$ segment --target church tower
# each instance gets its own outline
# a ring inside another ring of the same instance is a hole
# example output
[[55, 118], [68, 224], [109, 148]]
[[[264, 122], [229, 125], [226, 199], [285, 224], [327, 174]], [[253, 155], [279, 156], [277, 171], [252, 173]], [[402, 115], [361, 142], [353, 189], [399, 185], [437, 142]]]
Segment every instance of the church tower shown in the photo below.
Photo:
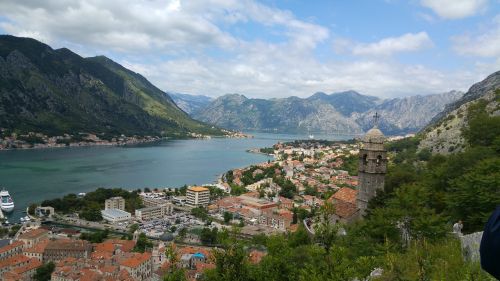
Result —
[[384, 187], [385, 175], [387, 171], [387, 153], [384, 147], [385, 138], [382, 132], [378, 129], [377, 125], [379, 116], [377, 112], [374, 117], [375, 121], [374, 127], [368, 131], [362, 140], [362, 147], [359, 154], [358, 175], [358, 185], [357, 206], [361, 215], [364, 215], [368, 204], [368, 201], [373, 198], [378, 190], [383, 190]]

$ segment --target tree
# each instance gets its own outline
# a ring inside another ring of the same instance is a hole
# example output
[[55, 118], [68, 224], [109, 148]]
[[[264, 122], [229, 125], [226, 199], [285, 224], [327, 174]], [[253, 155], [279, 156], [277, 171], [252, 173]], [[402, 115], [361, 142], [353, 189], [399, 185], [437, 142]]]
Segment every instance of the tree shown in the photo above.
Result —
[[215, 269], [207, 271], [205, 278], [206, 281], [243, 281], [250, 280], [249, 275], [250, 274], [248, 265], [247, 260], [247, 255], [242, 246], [237, 243], [235, 243], [224, 250], [215, 250], [214, 252], [216, 267]]
[[133, 251], [136, 252], [144, 253], [147, 248], [151, 248], [153, 246], [152, 242], [148, 240], [148, 239], [144, 233], [140, 233], [138, 239], [134, 248]]
[[483, 227], [491, 213], [500, 202], [500, 158], [493, 158], [481, 161], [471, 170], [458, 178], [452, 181], [450, 191], [447, 193], [446, 200], [449, 211], [454, 221], [460, 220], [464, 220], [464, 231], [474, 231]]
[[51, 280], [51, 275], [55, 269], [55, 265], [53, 262], [49, 262], [45, 264], [36, 269], [36, 272], [33, 278], [37, 281], [46, 281]]
[[227, 225], [233, 218], [233, 214], [229, 212], [224, 212], [224, 221]]
[[209, 228], [203, 228], [200, 234], [200, 239], [203, 244], [208, 245], [212, 245], [217, 243], [218, 239], [218, 229], [216, 228], [211, 229]]
[[28, 210], [28, 214], [34, 216], [35, 214], [36, 208], [39, 206], [36, 204], [30, 204]]

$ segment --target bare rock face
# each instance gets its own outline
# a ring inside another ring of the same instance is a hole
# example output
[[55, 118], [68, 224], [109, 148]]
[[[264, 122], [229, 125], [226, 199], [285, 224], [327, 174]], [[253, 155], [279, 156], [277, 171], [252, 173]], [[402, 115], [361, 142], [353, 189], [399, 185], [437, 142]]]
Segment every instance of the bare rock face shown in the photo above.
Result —
[[445, 154], [462, 151], [467, 144], [462, 136], [462, 129], [467, 126], [467, 111], [470, 106], [480, 100], [486, 101], [486, 111], [491, 115], [500, 116], [499, 94], [500, 84], [500, 71], [492, 74], [482, 81], [473, 85], [463, 97], [448, 105], [442, 113], [438, 114], [422, 132], [422, 139], [419, 148], [421, 149], [425, 148], [430, 150], [434, 153], [440, 153]]

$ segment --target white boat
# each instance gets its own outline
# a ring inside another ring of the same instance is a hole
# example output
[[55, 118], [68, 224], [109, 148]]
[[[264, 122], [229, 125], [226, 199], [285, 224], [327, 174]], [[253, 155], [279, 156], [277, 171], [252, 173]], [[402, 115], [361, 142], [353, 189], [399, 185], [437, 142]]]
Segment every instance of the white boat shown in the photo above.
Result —
[[0, 206], [1, 210], [5, 212], [9, 212], [13, 211], [14, 207], [14, 202], [8, 191], [7, 191], [4, 189], [3, 188], [0, 192]]
[[20, 219], [21, 223], [24, 222], [24, 218], [22, 216]]

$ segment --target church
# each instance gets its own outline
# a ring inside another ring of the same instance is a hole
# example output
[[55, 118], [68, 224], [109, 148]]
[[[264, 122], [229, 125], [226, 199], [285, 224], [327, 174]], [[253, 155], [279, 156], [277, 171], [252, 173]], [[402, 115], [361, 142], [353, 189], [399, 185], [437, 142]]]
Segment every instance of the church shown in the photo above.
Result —
[[364, 216], [370, 200], [375, 197], [378, 191], [384, 189], [385, 175], [387, 172], [387, 152], [384, 147], [385, 137], [377, 125], [378, 114], [375, 114], [375, 126], [365, 134], [362, 139], [362, 146], [359, 153], [358, 174], [358, 186], [357, 190], [345, 187], [337, 191], [328, 201], [334, 205], [335, 209], [335, 213], [332, 218], [334, 223], [342, 222], [343, 223], [349, 223]]

